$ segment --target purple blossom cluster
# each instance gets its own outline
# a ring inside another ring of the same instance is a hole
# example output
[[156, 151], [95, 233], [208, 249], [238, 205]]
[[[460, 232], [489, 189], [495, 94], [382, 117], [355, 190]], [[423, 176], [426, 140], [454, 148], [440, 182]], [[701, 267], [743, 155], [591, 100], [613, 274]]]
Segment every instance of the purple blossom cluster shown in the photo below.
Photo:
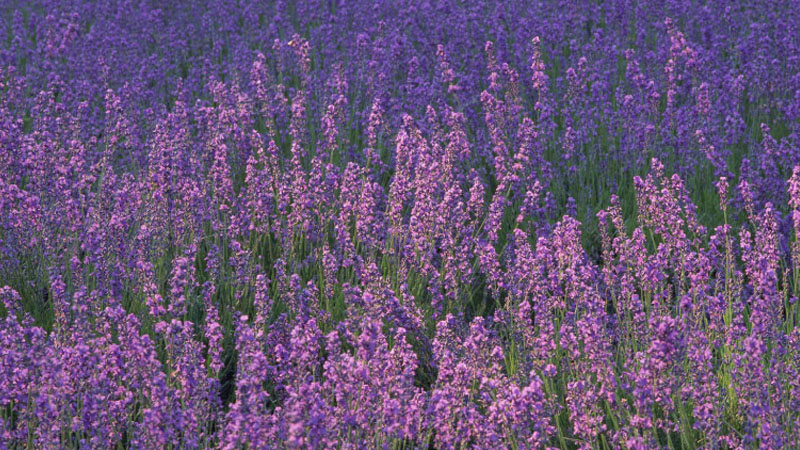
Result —
[[190, 0], [186, 2], [35, 0], [0, 4], [0, 448], [429, 449], [650, 449], [795, 448], [800, 440], [800, 97], [800, 3], [793, 1], [738, 2], [656, 1], [579, 2]]

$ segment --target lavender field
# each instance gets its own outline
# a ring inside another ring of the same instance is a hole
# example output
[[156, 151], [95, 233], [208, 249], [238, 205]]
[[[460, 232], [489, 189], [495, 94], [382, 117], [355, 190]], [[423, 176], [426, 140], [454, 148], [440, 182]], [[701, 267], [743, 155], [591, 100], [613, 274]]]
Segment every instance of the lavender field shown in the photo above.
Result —
[[701, 449], [800, 449], [800, 1], [478, 1], [36, 0], [0, 2], [0, 449]]

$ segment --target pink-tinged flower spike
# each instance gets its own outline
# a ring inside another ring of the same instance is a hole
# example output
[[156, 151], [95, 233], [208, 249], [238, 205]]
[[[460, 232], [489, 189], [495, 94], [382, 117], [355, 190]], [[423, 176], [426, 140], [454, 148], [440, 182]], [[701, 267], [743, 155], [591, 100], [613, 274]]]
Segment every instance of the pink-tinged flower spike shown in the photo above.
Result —
[[794, 166], [792, 175], [788, 182], [789, 204], [791, 207], [791, 212], [792, 222], [795, 234], [795, 239], [792, 245], [792, 254], [791, 254], [793, 266], [797, 269], [800, 265], [800, 165]]
[[729, 187], [728, 178], [724, 176], [721, 176], [716, 183], [715, 181], [715, 186], [717, 189], [717, 193], [720, 199], [720, 207], [724, 214], [727, 210], [729, 197], [729, 193], [728, 191]]
[[215, 287], [210, 281], [206, 281], [203, 286], [203, 297], [206, 313], [204, 335], [208, 342], [207, 349], [208, 358], [207, 363], [209, 375], [214, 379], [218, 376], [223, 366], [222, 359], [222, 351], [223, 331], [220, 321], [218, 309], [214, 302]]
[[[276, 195], [274, 185], [276, 181], [273, 177], [278, 162], [274, 158], [278, 155], [269, 155], [260, 145], [253, 154], [249, 157], [246, 168], [244, 209], [250, 213], [250, 231], [256, 231], [262, 233], [271, 232], [270, 225], [275, 226]], [[274, 146], [274, 142], [270, 141], [270, 146]]]
[[270, 73], [270, 69], [267, 65], [267, 60], [265, 55], [261, 52], [257, 52], [250, 70], [250, 82], [254, 89], [253, 95], [257, 109], [264, 120], [269, 136], [277, 136], [277, 129], [274, 117], [274, 112], [273, 99], [275, 86]]
[[715, 171], [715, 176], [719, 177], [728, 175], [729, 173], [726, 162], [728, 155], [718, 149], [707, 139], [705, 134], [702, 129], [695, 130], [695, 137], [701, 152], [705, 155], [707, 160], [710, 161]]
[[[685, 337], [679, 323], [673, 317], [652, 315], [649, 322], [649, 330], [651, 334], [651, 341], [646, 351], [639, 352], [636, 356], [636, 362], [631, 361], [630, 366], [638, 366], [633, 374], [632, 391], [636, 413], [631, 419], [631, 426], [652, 437], [658, 430], [667, 431], [673, 429], [674, 425], [669, 417], [674, 407], [673, 397], [682, 383], [681, 362], [685, 356], [686, 344]], [[665, 418], [654, 417], [653, 412], [657, 405], [667, 413]]]
[[309, 88], [309, 85], [311, 81], [311, 61], [310, 57], [311, 47], [309, 41], [305, 39], [298, 34], [294, 34], [288, 44], [294, 51], [297, 61], [296, 61], [300, 71], [302, 87], [304, 90]]
[[775, 337], [775, 333], [781, 322], [782, 302], [778, 288], [778, 272], [780, 263], [779, 240], [776, 217], [776, 213], [771, 204], [767, 203], [763, 212], [756, 217], [756, 229], [754, 241], [750, 238], [750, 234], [746, 229], [742, 231], [741, 236], [742, 259], [744, 263], [744, 270], [749, 280], [753, 290], [750, 301], [751, 313], [750, 317], [753, 333], [766, 340]]
[[387, 171], [388, 167], [381, 158], [380, 150], [379, 146], [388, 144], [380, 138], [386, 135], [387, 127], [384, 116], [385, 112], [380, 101], [377, 97], [373, 102], [368, 119], [367, 132], [367, 148], [364, 150], [368, 165], [372, 168], [374, 174], [379, 178], [383, 177]]
[[691, 332], [688, 342], [688, 356], [690, 367], [690, 376], [684, 385], [682, 394], [684, 398], [690, 398], [693, 405], [692, 415], [697, 419], [692, 428], [702, 431], [711, 440], [719, 439], [723, 420], [722, 414], [723, 406], [720, 400], [720, 395], [714, 371], [713, 345], [704, 334], [703, 330], [698, 328]]
[[442, 84], [447, 88], [447, 94], [455, 94], [462, 90], [458, 83], [456, 74], [449, 61], [443, 45], [438, 43], [436, 54], [438, 60], [439, 72]]
[[272, 313], [273, 302], [269, 295], [270, 280], [264, 274], [257, 274], [255, 282], [255, 288], [254, 305], [256, 314], [254, 324], [258, 330], [265, 330]]
[[9, 184], [0, 179], [0, 226], [4, 231], [4, 235], [0, 243], [0, 267], [9, 269], [17, 264], [22, 256], [36, 246], [44, 231], [44, 224], [41, 206], [39, 198], [13, 184]]
[[[741, 180], [738, 185], [738, 189], [741, 203], [751, 223], [755, 222], [756, 213], [755, 208], [755, 198], [750, 184], [745, 177], [746, 172], [743, 168]], [[746, 158], [741, 165], [744, 167], [747, 162]]]
[[500, 185], [508, 182], [510, 163], [509, 153], [506, 142], [506, 132], [507, 126], [505, 122], [507, 113], [504, 102], [493, 95], [488, 91], [481, 92], [480, 99], [485, 112], [484, 118], [490, 137], [492, 145], [492, 157], [495, 171], [495, 175]]
[[216, 386], [206, 374], [201, 343], [193, 338], [193, 324], [173, 319], [169, 326], [164, 338], [166, 342], [167, 362], [171, 369], [169, 384], [176, 386], [175, 398], [181, 406], [180, 416], [181, 446], [188, 448], [198, 448], [201, 431], [212, 418], [211, 401], [217, 394]]
[[555, 229], [552, 236], [553, 254], [556, 263], [551, 278], [558, 282], [565, 309], [565, 313], [560, 332], [560, 345], [566, 352], [565, 362], [570, 371], [588, 375], [569, 381], [566, 401], [574, 433], [588, 445], [596, 441], [606, 429], [603, 419], [603, 405], [615, 406], [616, 378], [610, 367], [612, 363], [612, 337], [608, 331], [609, 318], [605, 312], [605, 303], [597, 289], [598, 271], [589, 261], [580, 245], [580, 234], [577, 220], [566, 215]]
[[548, 84], [549, 80], [545, 72], [545, 66], [541, 51], [541, 41], [538, 35], [531, 40], [533, 49], [531, 59], [532, 85], [537, 95], [536, 102], [534, 105], [534, 110], [539, 115], [535, 119], [541, 134], [546, 137], [551, 137], [555, 129], [555, 124], [553, 121], [554, 108], [550, 97]]
[[220, 429], [218, 439], [223, 448], [237, 448], [243, 445], [261, 446], [277, 438], [275, 431], [271, 424], [272, 418], [266, 414], [267, 402], [271, 396], [264, 388], [271, 367], [262, 349], [260, 340], [261, 332], [253, 329], [247, 322], [247, 316], [236, 317], [236, 348], [238, 353], [236, 379], [236, 399], [225, 416], [224, 425]]
[[186, 302], [187, 288], [191, 289], [194, 282], [194, 266], [192, 261], [185, 257], [177, 257], [173, 262], [172, 272], [170, 282], [170, 299], [168, 310], [170, 317], [180, 319], [186, 314]]

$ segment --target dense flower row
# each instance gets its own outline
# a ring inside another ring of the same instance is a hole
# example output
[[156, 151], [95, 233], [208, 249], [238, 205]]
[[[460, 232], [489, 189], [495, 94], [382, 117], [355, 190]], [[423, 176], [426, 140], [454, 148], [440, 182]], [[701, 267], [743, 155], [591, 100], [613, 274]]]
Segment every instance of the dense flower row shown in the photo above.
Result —
[[0, 407], [0, 448], [597, 448], [789, 448], [800, 442], [800, 5], [795, 2], [560, 2], [275, 1], [101, 2], [36, 0], [10, 3], [0, 10]]

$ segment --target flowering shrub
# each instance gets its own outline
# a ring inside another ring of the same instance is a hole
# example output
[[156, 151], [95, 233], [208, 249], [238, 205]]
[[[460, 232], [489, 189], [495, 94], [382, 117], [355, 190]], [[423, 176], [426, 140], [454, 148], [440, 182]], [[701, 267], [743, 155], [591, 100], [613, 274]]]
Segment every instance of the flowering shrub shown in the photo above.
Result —
[[273, 1], [104, 2], [35, 0], [5, 2], [0, 16], [0, 448], [450, 449], [793, 448], [800, 440], [800, 43], [800, 5], [795, 2], [649, 2]]

